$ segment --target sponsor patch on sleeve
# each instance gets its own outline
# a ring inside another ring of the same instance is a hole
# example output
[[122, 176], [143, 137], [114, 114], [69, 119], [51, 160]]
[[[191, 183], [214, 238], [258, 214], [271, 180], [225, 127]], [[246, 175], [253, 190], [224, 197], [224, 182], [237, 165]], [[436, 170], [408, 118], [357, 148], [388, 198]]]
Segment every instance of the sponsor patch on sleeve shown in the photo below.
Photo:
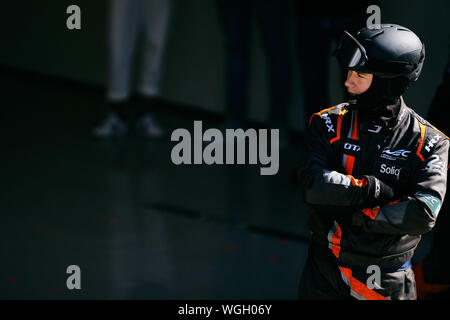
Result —
[[426, 204], [428, 208], [432, 211], [435, 217], [437, 217], [440, 210], [442, 204], [441, 200], [437, 197], [433, 195], [425, 193], [419, 192], [418, 191], [415, 195], [418, 200]]

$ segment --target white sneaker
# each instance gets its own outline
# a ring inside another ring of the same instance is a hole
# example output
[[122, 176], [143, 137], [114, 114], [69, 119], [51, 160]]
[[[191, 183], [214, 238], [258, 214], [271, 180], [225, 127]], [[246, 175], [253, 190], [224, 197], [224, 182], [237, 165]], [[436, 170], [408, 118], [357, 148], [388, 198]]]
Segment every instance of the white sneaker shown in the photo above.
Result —
[[105, 139], [123, 136], [127, 130], [127, 124], [122, 120], [114, 113], [110, 113], [101, 124], [93, 129], [93, 135], [98, 138]]
[[136, 128], [139, 134], [147, 138], [157, 138], [162, 136], [163, 135], [163, 131], [161, 127], [152, 115], [146, 114], [139, 119], [137, 123], [137, 127]]

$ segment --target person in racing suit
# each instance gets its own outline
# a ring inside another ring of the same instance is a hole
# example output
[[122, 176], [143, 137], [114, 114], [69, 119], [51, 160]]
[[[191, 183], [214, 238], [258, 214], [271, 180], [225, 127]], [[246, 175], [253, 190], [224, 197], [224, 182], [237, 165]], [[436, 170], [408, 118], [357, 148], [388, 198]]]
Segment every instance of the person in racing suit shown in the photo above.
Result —
[[425, 56], [424, 45], [412, 31], [399, 25], [384, 24], [361, 29], [355, 35], [345, 32], [334, 54], [342, 66], [349, 71], [345, 85], [348, 90], [348, 102], [321, 111], [311, 116], [305, 143], [307, 157], [299, 171], [299, 182], [305, 202], [312, 206], [309, 218], [311, 241], [308, 258], [300, 281], [299, 299], [416, 299], [415, 280], [410, 261], [422, 235], [432, 229], [445, 196], [449, 142], [446, 136], [406, 105], [402, 96], [410, 82], [416, 81], [420, 74]]

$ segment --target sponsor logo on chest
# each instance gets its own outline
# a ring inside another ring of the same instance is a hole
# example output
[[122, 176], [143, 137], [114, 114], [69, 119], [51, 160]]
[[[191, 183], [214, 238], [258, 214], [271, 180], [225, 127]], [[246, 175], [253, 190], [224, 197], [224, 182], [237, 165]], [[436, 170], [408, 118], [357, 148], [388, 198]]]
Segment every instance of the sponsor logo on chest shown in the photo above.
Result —
[[397, 180], [400, 178], [401, 169], [403, 168], [398, 168], [395, 166], [389, 166], [385, 164], [381, 164], [380, 171], [380, 173], [396, 176]]
[[360, 146], [358, 145], [346, 142], [344, 145], [344, 149], [347, 150], [355, 151], [356, 152], [361, 150]]
[[382, 153], [380, 157], [385, 159], [392, 160], [406, 160], [411, 152], [412, 151], [404, 149], [392, 150], [388, 149], [390, 148], [385, 148]]

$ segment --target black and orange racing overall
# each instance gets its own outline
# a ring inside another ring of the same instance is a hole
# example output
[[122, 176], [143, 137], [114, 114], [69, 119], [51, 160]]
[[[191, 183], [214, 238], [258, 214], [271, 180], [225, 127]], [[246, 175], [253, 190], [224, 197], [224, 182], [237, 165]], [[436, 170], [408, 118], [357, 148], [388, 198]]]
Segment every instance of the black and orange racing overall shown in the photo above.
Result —
[[[346, 103], [315, 113], [310, 120], [306, 142], [307, 158], [299, 173], [304, 200], [313, 207], [309, 219], [312, 238], [309, 256], [300, 284], [300, 298], [311, 299], [416, 299], [414, 275], [410, 267], [410, 261], [423, 233], [429, 231], [434, 225], [445, 195], [449, 142], [447, 137], [405, 105], [400, 97], [394, 119], [389, 125], [363, 118], [358, 110]], [[379, 268], [380, 276], [379, 283], [373, 281], [374, 268]]]

